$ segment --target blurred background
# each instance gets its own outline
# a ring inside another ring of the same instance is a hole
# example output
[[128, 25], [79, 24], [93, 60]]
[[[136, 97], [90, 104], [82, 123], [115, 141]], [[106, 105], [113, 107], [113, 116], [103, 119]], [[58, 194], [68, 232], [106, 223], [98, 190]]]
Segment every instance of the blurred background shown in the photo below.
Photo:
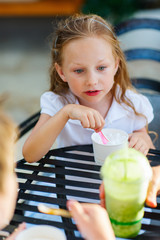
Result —
[[0, 94], [6, 94], [5, 109], [7, 112], [14, 120], [18, 124], [40, 109], [39, 101], [41, 94], [49, 88], [50, 51], [52, 42], [52, 34], [54, 31], [57, 21], [70, 15], [77, 12], [90, 13], [98, 14], [107, 19], [115, 25], [130, 17], [147, 17], [160, 18], [160, 0], [57, 0], [0, 0]]

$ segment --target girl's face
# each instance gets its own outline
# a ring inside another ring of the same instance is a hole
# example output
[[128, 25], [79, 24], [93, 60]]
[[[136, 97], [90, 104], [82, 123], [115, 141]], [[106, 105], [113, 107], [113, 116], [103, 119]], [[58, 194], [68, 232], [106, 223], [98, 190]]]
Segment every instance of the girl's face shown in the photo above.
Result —
[[74, 40], [73, 40], [64, 46], [62, 54], [62, 66], [55, 64], [56, 69], [63, 81], [68, 83], [70, 89], [74, 95], [76, 95], [81, 105], [89, 105], [94, 107], [94, 104], [100, 103], [104, 103], [106, 101], [114, 82], [114, 76], [118, 68], [118, 60], [115, 61], [112, 51], [112, 47], [104, 38], [100, 37], [88, 37]]

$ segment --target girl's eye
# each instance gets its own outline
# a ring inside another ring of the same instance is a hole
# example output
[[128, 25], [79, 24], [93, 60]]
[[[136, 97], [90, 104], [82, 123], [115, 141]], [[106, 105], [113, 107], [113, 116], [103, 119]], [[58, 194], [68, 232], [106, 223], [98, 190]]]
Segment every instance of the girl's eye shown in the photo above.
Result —
[[107, 67], [105, 66], [102, 66], [98, 67], [98, 70], [102, 71]]
[[79, 74], [83, 72], [83, 69], [77, 69], [73, 71], [77, 73]]

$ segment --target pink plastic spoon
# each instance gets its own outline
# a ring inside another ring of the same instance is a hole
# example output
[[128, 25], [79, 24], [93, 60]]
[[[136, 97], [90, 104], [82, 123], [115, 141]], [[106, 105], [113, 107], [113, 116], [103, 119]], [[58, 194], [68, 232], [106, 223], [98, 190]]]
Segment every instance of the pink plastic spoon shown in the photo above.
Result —
[[103, 143], [103, 144], [107, 144], [109, 141], [110, 140], [106, 138], [102, 132], [101, 130], [100, 132], [97, 133], [100, 135], [100, 136]]

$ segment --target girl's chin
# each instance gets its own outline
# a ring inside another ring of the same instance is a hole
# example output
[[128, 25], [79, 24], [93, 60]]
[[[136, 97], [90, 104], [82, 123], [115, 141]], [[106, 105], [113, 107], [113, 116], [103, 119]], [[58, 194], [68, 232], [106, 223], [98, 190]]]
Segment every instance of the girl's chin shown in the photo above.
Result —
[[100, 99], [82, 99], [84, 100], [80, 99], [79, 98], [79, 103], [82, 105], [87, 106], [91, 106], [92, 108], [92, 105], [98, 104], [102, 103]]

